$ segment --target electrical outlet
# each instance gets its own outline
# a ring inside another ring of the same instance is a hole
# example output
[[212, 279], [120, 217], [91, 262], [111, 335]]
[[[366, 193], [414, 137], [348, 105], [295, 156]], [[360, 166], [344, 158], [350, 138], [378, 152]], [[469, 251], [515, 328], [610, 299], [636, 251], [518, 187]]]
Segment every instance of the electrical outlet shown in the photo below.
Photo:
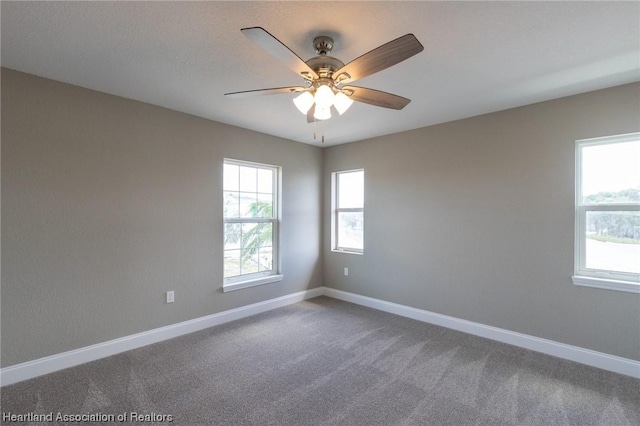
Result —
[[348, 276], [349, 274], [349, 272], [348, 267], [345, 267], [344, 270], [344, 276]]
[[174, 291], [167, 291], [166, 294], [166, 303], [173, 303], [174, 301]]

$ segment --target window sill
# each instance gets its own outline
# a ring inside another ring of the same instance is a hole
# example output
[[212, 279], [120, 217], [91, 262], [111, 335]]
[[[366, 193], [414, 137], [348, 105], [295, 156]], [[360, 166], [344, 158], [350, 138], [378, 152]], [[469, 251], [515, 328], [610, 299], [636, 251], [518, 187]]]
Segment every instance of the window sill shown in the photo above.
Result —
[[331, 251], [335, 253], [340, 253], [358, 255], [362, 255], [365, 253], [362, 251], [356, 251], [340, 249], [332, 249]]
[[640, 293], [640, 283], [637, 283], [629, 281], [623, 281], [591, 277], [581, 276], [572, 276], [572, 280], [574, 285], [619, 291], [634, 293]]
[[283, 279], [283, 275], [271, 275], [269, 276], [263, 277], [241, 281], [225, 284], [223, 284], [223, 292], [228, 292], [261, 285], [282, 281]]

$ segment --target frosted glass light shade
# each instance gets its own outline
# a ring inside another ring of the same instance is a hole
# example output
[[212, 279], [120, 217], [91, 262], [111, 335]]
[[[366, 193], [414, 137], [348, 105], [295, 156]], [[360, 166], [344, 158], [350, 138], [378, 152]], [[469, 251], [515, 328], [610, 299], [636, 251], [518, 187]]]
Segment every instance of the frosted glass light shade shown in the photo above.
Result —
[[351, 99], [343, 93], [342, 92], [338, 92], [335, 96], [334, 101], [334, 105], [337, 110], [341, 116], [353, 103], [353, 100]]
[[308, 111], [314, 103], [314, 97], [310, 92], [306, 91], [293, 99], [293, 101], [298, 110], [303, 114], [307, 114]]
[[330, 106], [328, 107], [323, 108], [319, 107], [316, 103], [315, 113], [314, 111], [314, 117], [318, 120], [325, 120], [331, 118]]
[[332, 89], [326, 85], [322, 85], [316, 90], [315, 99], [316, 105], [316, 109], [321, 108], [319, 109], [324, 109], [324, 108], [328, 109], [333, 104], [335, 96]]

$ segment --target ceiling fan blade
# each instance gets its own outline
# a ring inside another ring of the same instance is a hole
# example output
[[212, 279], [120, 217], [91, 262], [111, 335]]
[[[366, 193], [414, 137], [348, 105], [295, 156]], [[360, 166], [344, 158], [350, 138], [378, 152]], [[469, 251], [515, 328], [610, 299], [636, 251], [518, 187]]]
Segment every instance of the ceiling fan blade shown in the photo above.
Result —
[[303, 77], [310, 80], [315, 79], [319, 77], [316, 72], [305, 63], [301, 58], [285, 45], [264, 29], [260, 27], [242, 28], [242, 32], [252, 41], [261, 48], [277, 59], [284, 63], [287, 67]]
[[372, 89], [354, 86], [346, 86], [341, 89], [353, 100], [376, 106], [399, 110], [403, 109], [406, 105], [410, 103], [410, 99], [389, 93]]
[[409, 58], [425, 49], [413, 34], [407, 34], [366, 53], [350, 62], [333, 73], [333, 79], [340, 83], [352, 82], [390, 67]]
[[254, 96], [265, 95], [277, 94], [290, 93], [301, 92], [309, 89], [301, 86], [292, 86], [290, 87], [270, 88], [236, 92], [227, 93], [224, 95], [234, 98], [245, 98]]

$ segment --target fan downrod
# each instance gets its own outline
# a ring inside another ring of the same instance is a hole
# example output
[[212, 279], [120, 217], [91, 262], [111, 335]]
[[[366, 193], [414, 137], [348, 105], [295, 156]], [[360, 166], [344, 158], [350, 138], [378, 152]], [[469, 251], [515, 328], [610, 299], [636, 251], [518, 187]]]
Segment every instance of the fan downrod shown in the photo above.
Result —
[[325, 56], [330, 54], [334, 44], [333, 38], [326, 36], [319, 36], [313, 39], [313, 43], [316, 53], [322, 56]]

